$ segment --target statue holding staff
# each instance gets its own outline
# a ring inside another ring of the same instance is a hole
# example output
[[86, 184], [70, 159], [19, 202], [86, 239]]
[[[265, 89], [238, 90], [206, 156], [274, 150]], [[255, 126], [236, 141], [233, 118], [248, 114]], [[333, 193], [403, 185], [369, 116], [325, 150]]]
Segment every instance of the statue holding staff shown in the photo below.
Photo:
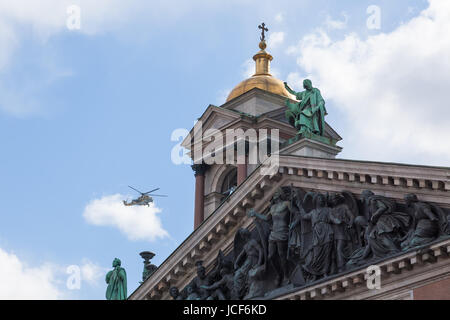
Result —
[[319, 89], [313, 87], [311, 80], [305, 79], [303, 82], [304, 91], [298, 92], [291, 89], [285, 81], [284, 84], [287, 91], [293, 95], [295, 95], [297, 100], [301, 100], [297, 103], [292, 103], [288, 98], [286, 101], [286, 105], [288, 109], [285, 114], [290, 124], [298, 130], [298, 134], [314, 134], [322, 136], [324, 135], [325, 123], [324, 118], [327, 113], [325, 106], [325, 102], [321, 94]]

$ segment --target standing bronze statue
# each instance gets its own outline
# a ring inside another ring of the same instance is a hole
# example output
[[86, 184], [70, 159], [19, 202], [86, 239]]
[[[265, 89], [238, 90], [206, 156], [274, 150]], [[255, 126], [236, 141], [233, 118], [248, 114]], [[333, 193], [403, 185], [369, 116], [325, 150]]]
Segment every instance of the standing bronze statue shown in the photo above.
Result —
[[300, 209], [299, 209], [302, 205], [302, 201], [305, 195], [305, 193], [299, 188], [294, 188], [291, 184], [291, 213], [290, 218], [289, 231], [288, 250], [287, 259], [296, 263], [301, 257], [301, 251], [305, 246], [305, 241], [303, 236], [304, 232], [303, 231], [304, 227], [301, 221]]
[[358, 236], [354, 225], [354, 221], [358, 213], [357, 203], [352, 194], [346, 190], [341, 193], [334, 193], [329, 196], [329, 202], [332, 208], [331, 213], [332, 216], [342, 222], [339, 224], [333, 224], [334, 238], [335, 248], [334, 253], [337, 272], [344, 271], [348, 258], [354, 250], [359, 244]]
[[257, 213], [251, 208], [247, 214], [251, 217], [255, 217], [267, 222], [272, 225], [271, 231], [269, 236], [268, 253], [268, 259], [272, 264], [274, 268], [278, 273], [277, 281], [277, 285], [287, 284], [289, 275], [287, 257], [288, 247], [289, 229], [291, 210], [291, 202], [287, 200], [282, 189], [280, 187], [274, 194], [272, 198], [272, 204], [269, 209], [268, 215], [264, 215]]
[[108, 272], [105, 279], [107, 284], [108, 284], [106, 294], [106, 300], [127, 300], [127, 278], [125, 269], [121, 267], [121, 262], [119, 258], [115, 258], [112, 265], [114, 269]]
[[333, 254], [334, 246], [334, 231], [332, 224], [340, 225], [343, 222], [332, 215], [332, 209], [328, 207], [325, 196], [320, 193], [310, 193], [306, 195], [311, 197], [315, 207], [313, 210], [307, 213], [304, 211], [302, 206], [300, 207], [302, 220], [310, 220], [312, 228], [312, 243], [310, 251], [306, 257], [305, 262], [302, 266], [303, 270], [306, 271], [305, 278], [308, 281], [314, 281], [324, 276], [327, 276], [333, 273], [333, 266], [334, 258]]
[[296, 96], [296, 99], [301, 101], [297, 103], [292, 103], [288, 98], [286, 101], [286, 105], [288, 109], [285, 114], [290, 124], [298, 130], [298, 134], [311, 134], [311, 133], [322, 136], [324, 135], [325, 125], [324, 117], [327, 113], [325, 106], [325, 102], [321, 94], [319, 89], [313, 87], [311, 80], [305, 79], [303, 82], [304, 91], [298, 92], [291, 89], [285, 81], [284, 83], [285, 87], [289, 93]]

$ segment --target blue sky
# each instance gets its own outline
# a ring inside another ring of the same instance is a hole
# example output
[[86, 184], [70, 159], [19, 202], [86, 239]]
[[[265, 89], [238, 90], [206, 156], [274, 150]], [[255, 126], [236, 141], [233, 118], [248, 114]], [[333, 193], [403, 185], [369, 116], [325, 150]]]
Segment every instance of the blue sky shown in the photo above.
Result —
[[[116, 256], [128, 272], [129, 294], [138, 286], [143, 265], [138, 253], [146, 249], [155, 252], [154, 263], [158, 265], [193, 231], [194, 175], [189, 165], [173, 165], [170, 155], [176, 143], [169, 138], [176, 128], [189, 129], [209, 104], [221, 105], [229, 91], [248, 75], [259, 39], [258, 26], [263, 20], [268, 27], [268, 50], [274, 57], [272, 64], [273, 74], [298, 89], [302, 78], [309, 77], [322, 92], [327, 104], [327, 121], [343, 136], [341, 158], [361, 159], [446, 166], [450, 163], [448, 97], [450, 40], [444, 30], [449, 30], [450, 7], [447, 0], [387, 1], [194, 1], [189, 3], [178, 1], [69, 1], [43, 0], [39, 2], [0, 0], [0, 195], [0, 267], [11, 273], [10, 281], [0, 289], [0, 297], [103, 299], [105, 290], [104, 275]], [[158, 187], [169, 198], [158, 198], [154, 207], [120, 211], [114, 200], [136, 196], [126, 185], [146, 190]], [[68, 290], [66, 267], [77, 264], [83, 270], [80, 290]], [[77, 4], [81, 10], [81, 30], [68, 30], [66, 7]], [[370, 5], [379, 5], [381, 16], [380, 29], [367, 29], [367, 10]]]

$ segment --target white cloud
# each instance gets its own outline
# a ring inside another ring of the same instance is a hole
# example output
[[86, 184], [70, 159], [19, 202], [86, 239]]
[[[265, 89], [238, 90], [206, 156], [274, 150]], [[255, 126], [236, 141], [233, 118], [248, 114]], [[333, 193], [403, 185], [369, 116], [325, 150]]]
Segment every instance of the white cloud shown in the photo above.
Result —
[[242, 65], [243, 71], [242, 76], [243, 74], [244, 79], [248, 78], [255, 74], [255, 62], [252, 60], [254, 59], [247, 59]]
[[[93, 35], [110, 31], [120, 31], [122, 26], [130, 21], [129, 16], [142, 16], [142, 12], [151, 9], [152, 5], [146, 2], [134, 2], [115, 0], [42, 0], [38, 1], [20, 0], [0, 0], [0, 110], [8, 114], [19, 117], [44, 113], [47, 109], [39, 100], [39, 94], [53, 83], [70, 74], [65, 68], [52, 61], [50, 67], [46, 56], [52, 56], [48, 60], [53, 58], [51, 50], [44, 47], [49, 38], [60, 34], [73, 32], [86, 35]], [[10, 83], [11, 74], [8, 67], [14, 63], [15, 56], [25, 42], [25, 38], [30, 44], [41, 46], [46, 53], [42, 57], [34, 56], [33, 64], [43, 71], [36, 75], [27, 69], [18, 75], [14, 74], [14, 78], [19, 77], [18, 83]], [[81, 29], [77, 30], [69, 30], [66, 25], [69, 17], [67, 10], [70, 5], [76, 5], [80, 7]], [[155, 15], [154, 10], [149, 10], [149, 15]], [[177, 10], [166, 9], [176, 14]], [[159, 3], [162, 9], [167, 5]]]
[[0, 299], [56, 299], [63, 298], [63, 292], [58, 288], [57, 281], [55, 277], [56, 269], [52, 264], [46, 264], [39, 266], [29, 266], [24, 263], [13, 253], [9, 253], [0, 248], [0, 273], [2, 276], [2, 282], [0, 286]]
[[135, 13], [137, 9], [136, 3], [130, 3], [117, 0], [40, 0], [41, 1], [17, 0], [13, 1], [5, 0], [0, 0], [0, 20], [8, 22], [12, 26], [29, 26], [37, 36], [44, 40], [53, 35], [60, 32], [65, 31], [69, 32], [66, 25], [69, 15], [66, 10], [72, 5], [78, 6], [81, 10], [80, 14], [81, 22], [81, 29], [76, 31], [87, 34], [93, 34], [115, 29], [131, 14]]
[[345, 18], [342, 20], [335, 20], [330, 17], [332, 16], [327, 15], [325, 22], [325, 25], [330, 29], [343, 29], [347, 27], [348, 17], [348, 16], [344, 11], [341, 15]]
[[[37, 75], [28, 70], [21, 72], [21, 76], [26, 79], [27, 83], [22, 83], [22, 79], [18, 80], [21, 84], [11, 85], [9, 81], [11, 74], [7, 72], [7, 67], [15, 62], [16, 52], [22, 49], [21, 45], [27, 41], [27, 45], [41, 45], [43, 50], [47, 53], [51, 51], [51, 47], [45, 49], [44, 45], [50, 38], [63, 34], [73, 33], [91, 36], [108, 32], [116, 34], [124, 33], [128, 39], [133, 36], [142, 37], [145, 33], [145, 29], [152, 25], [162, 29], [165, 25], [176, 24], [183, 15], [195, 12], [209, 10], [223, 4], [204, 0], [194, 2], [154, 0], [150, 1], [138, 0], [133, 1], [113, 0], [42, 0], [38, 1], [22, 0], [0, 0], [0, 110], [11, 115], [21, 117], [44, 113], [49, 110], [40, 99], [39, 94], [55, 81], [60, 80], [60, 73], [67, 75], [66, 68], [57, 66], [57, 70], [46, 69], [39, 57], [33, 57], [33, 64], [38, 65], [44, 69], [42, 73]], [[81, 28], [77, 30], [69, 30], [66, 25], [70, 15], [66, 10], [73, 5], [80, 7]], [[124, 31], [126, 26], [132, 26], [136, 24], [141, 24], [140, 28], [134, 28], [133, 33]]]
[[107, 268], [104, 268], [86, 258], [82, 258], [82, 263], [80, 267], [81, 273], [81, 280], [87, 282], [87, 283], [92, 286], [96, 286], [100, 284], [98, 283], [103, 279], [106, 274], [108, 270]]
[[273, 32], [269, 34], [268, 43], [271, 48], [275, 48], [284, 42], [285, 34], [286, 33], [279, 31], [281, 32]]
[[[46, 63], [41, 61], [41, 57], [33, 57], [33, 64], [38, 65], [43, 69], [41, 74], [35, 74], [28, 69], [20, 74], [16, 84], [11, 84], [9, 80], [13, 74], [15, 79], [18, 73], [8, 73], [7, 67], [15, 62], [16, 53], [21, 50], [26, 39], [28, 45], [42, 45], [43, 56], [47, 56], [52, 49], [43, 46], [50, 38], [71, 33], [91, 36], [105, 33], [122, 34], [128, 39], [132, 37], [143, 37], [146, 28], [163, 28], [167, 25], [177, 24], [181, 17], [191, 14], [201, 14], [215, 12], [222, 7], [224, 3], [206, 0], [200, 0], [195, 2], [154, 0], [150, 1], [138, 0], [133, 1], [111, 0], [42, 0], [38, 1], [20, 0], [0, 0], [0, 110], [8, 114], [19, 117], [45, 114], [50, 107], [39, 99], [41, 93], [66, 76], [71, 75], [71, 71], [67, 72], [68, 67], [63, 67], [55, 63], [55, 69], [47, 69]], [[74, 4], [80, 8], [81, 30], [68, 30], [67, 23], [69, 16], [67, 9]], [[272, 37], [271, 46], [275, 46], [283, 41], [283, 35], [279, 33]], [[274, 17], [277, 22], [283, 21], [284, 14], [280, 12]], [[126, 28], [130, 26], [134, 29], [132, 33]], [[238, 5], [243, 5], [240, 1], [233, 1]], [[249, 73], [253, 74], [254, 65]]]
[[[0, 248], [0, 273], [2, 276], [2, 283], [0, 286], [0, 300], [14, 300], [18, 299], [43, 300], [66, 299], [79, 297], [79, 290], [70, 290], [66, 285], [69, 275], [67, 272], [67, 266], [60, 265], [52, 262], [45, 262], [38, 265], [29, 263], [13, 253]], [[86, 258], [83, 258], [78, 266], [80, 271], [80, 289], [83, 290], [84, 285], [93, 286], [98, 286], [101, 282], [109, 269], [102, 267]]]
[[321, 28], [316, 28], [314, 33], [305, 35], [298, 45], [292, 45], [288, 46], [286, 50], [286, 54], [291, 55], [298, 55], [302, 54], [303, 47], [315, 47], [313, 46], [322, 47], [326, 47], [331, 44], [331, 40], [326, 32]]
[[[53, 0], [31, 1], [20, 0], [10, 1], [0, 0], [0, 110], [12, 115], [20, 117], [41, 112], [41, 106], [37, 98], [39, 92], [61, 77], [61, 73], [67, 75], [66, 71], [62, 71], [52, 62], [50, 67], [47, 60], [35, 57], [33, 63], [43, 70], [38, 76], [29, 76], [29, 71], [24, 74], [19, 74], [20, 79], [16, 83], [12, 82], [8, 69], [9, 65], [14, 61], [14, 55], [21, 45], [25, 34], [24, 30], [32, 30], [32, 39], [39, 44], [45, 43], [49, 37], [65, 30], [67, 17], [66, 8], [71, 4], [69, 1]], [[80, 32], [87, 32], [92, 29], [87, 22], [87, 27], [81, 29]], [[89, 11], [87, 10], [85, 16], [89, 16]], [[37, 82], [35, 77], [40, 77]]]
[[111, 226], [117, 228], [131, 240], [144, 240], [153, 241], [159, 238], [164, 238], [170, 236], [162, 226], [160, 219], [157, 215], [161, 210], [151, 203], [149, 207], [145, 206], [124, 206], [122, 202], [125, 196], [118, 194], [103, 197], [99, 199], [92, 200], [85, 208], [83, 215], [86, 221], [91, 224], [99, 226]]
[[298, 64], [310, 75], [314, 85], [320, 88], [325, 98], [332, 102], [345, 115], [348, 123], [345, 132], [341, 132], [346, 143], [343, 155], [376, 160], [423, 163], [427, 164], [446, 165], [450, 164], [450, 110], [448, 106], [450, 81], [450, 38], [447, 33], [450, 28], [450, 0], [429, 0], [429, 7], [416, 17], [389, 33], [381, 33], [362, 40], [357, 34], [350, 34], [340, 41], [332, 41], [322, 30], [304, 38], [299, 45], [288, 49], [291, 54], [298, 54]]

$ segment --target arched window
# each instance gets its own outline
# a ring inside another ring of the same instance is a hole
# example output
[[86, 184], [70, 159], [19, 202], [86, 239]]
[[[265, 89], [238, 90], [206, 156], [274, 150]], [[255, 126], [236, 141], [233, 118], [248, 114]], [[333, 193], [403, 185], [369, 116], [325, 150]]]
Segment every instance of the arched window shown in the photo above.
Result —
[[232, 193], [236, 187], [237, 185], [237, 170], [238, 169], [234, 168], [232, 170], [228, 172], [224, 178], [221, 188], [221, 192], [224, 197], [226, 197]]

